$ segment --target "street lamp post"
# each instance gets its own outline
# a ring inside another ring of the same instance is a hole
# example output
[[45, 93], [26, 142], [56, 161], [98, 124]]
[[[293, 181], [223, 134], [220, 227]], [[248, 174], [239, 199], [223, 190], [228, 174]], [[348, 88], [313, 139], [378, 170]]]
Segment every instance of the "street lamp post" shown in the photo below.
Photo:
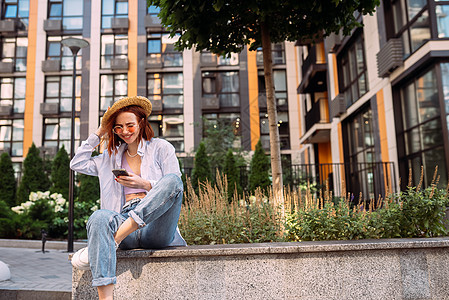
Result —
[[[71, 160], [74, 155], [75, 127], [75, 95], [76, 91], [75, 87], [76, 83], [76, 61], [77, 55], [80, 49], [87, 47], [89, 44], [86, 40], [77, 38], [66, 38], [61, 41], [61, 44], [71, 50], [73, 57], [72, 99], [71, 122], [71, 132], [70, 155]], [[69, 180], [69, 208], [68, 217], [69, 221], [68, 230], [68, 245], [67, 252], [73, 252], [73, 248], [74, 210], [74, 171], [70, 169]]]

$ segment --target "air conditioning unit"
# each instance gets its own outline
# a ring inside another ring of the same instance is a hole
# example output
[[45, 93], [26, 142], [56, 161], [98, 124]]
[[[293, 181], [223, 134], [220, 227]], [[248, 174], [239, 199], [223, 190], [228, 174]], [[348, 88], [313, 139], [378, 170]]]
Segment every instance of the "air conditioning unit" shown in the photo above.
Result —
[[404, 56], [402, 42], [400, 38], [396, 38], [394, 39], [390, 39], [385, 45], [377, 54], [378, 76], [383, 78], [389, 76], [395, 69], [403, 64], [403, 58]]
[[111, 21], [111, 28], [115, 30], [125, 30], [127, 31], [129, 26], [129, 22], [128, 18], [112, 18]]
[[15, 32], [16, 30], [17, 24], [16, 20], [12, 19], [9, 19], [5, 20], [0, 20], [0, 32]]
[[346, 111], [346, 107], [345, 103], [344, 94], [339, 94], [332, 100], [331, 101], [330, 110], [332, 119], [334, 117], [338, 117]]

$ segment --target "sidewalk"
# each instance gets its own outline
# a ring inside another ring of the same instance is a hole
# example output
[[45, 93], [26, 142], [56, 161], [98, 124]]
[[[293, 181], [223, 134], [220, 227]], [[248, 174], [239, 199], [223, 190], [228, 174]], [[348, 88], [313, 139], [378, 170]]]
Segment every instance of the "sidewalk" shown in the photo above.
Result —
[[[67, 253], [67, 242], [58, 242], [48, 241], [45, 245], [45, 250], [49, 252], [42, 253], [42, 241], [13, 240], [0, 240], [0, 260], [8, 265], [11, 273], [11, 279], [6, 281], [0, 281], [0, 299], [70, 299], [71, 289], [71, 279], [72, 267], [68, 259], [69, 253]], [[74, 246], [75, 251], [85, 246], [87, 244], [76, 242]]]

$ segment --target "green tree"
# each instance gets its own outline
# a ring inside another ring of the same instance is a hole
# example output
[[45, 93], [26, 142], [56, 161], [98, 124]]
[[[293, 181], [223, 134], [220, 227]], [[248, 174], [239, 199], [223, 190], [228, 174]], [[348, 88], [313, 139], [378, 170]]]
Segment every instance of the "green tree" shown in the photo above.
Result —
[[204, 182], [208, 179], [210, 181], [212, 177], [211, 170], [208, 157], [206, 152], [206, 148], [204, 142], [200, 142], [199, 146], [195, 154], [194, 167], [192, 171], [192, 184], [196, 192], [198, 192], [199, 182]]
[[307, 39], [314, 39], [320, 36], [327, 36], [342, 29], [344, 34], [349, 34], [354, 27], [361, 25], [357, 21], [358, 16], [357, 11], [363, 14], [373, 13], [380, 0], [350, 0], [340, 1], [332, 0], [302, 1], [294, 0], [286, 1], [264, 0], [221, 0], [203, 1], [196, 3], [186, 0], [147, 0], [147, 4], [160, 7], [159, 15], [162, 25], [170, 31], [171, 36], [181, 35], [175, 46], [179, 50], [194, 48], [198, 51], [207, 50], [220, 55], [227, 55], [240, 52], [248, 45], [250, 50], [255, 50], [261, 46], [263, 51], [264, 70], [270, 137], [271, 164], [274, 190], [277, 195], [276, 199], [281, 200], [282, 194], [282, 172], [280, 150], [280, 142], [277, 124], [277, 114], [274, 93], [274, 88], [272, 68], [272, 54], [271, 47], [272, 43], [303, 41]]
[[206, 150], [212, 170], [221, 170], [225, 162], [226, 157], [228, 149], [231, 149], [233, 145], [235, 139], [234, 128], [223, 120], [219, 119], [215, 121], [204, 120], [204, 125], [205, 137], [203, 140], [205, 144]]
[[52, 162], [51, 174], [51, 178], [52, 186], [50, 189], [51, 193], [59, 193], [63, 195], [64, 199], [68, 200], [69, 192], [69, 182], [70, 166], [70, 162], [68, 154], [65, 149], [64, 144], [59, 150], [54, 158]]
[[100, 193], [99, 180], [97, 176], [92, 176], [83, 174], [79, 174], [78, 176], [79, 186], [79, 194], [78, 201], [85, 202], [90, 201], [95, 201], [99, 199], [100, 197]]
[[249, 179], [249, 188], [250, 192], [254, 192], [258, 186], [263, 190], [265, 190], [271, 184], [269, 176], [269, 170], [270, 164], [269, 159], [266, 155], [262, 147], [260, 139], [256, 145], [256, 147], [251, 162], [250, 172]]
[[228, 199], [231, 200], [233, 196], [235, 189], [239, 195], [241, 195], [243, 191], [240, 182], [240, 174], [238, 166], [237, 168], [237, 163], [232, 150], [230, 148], [226, 154], [226, 158], [224, 166], [224, 175], [225, 173], [227, 177], [228, 187]]
[[39, 149], [33, 143], [29, 149], [26, 157], [23, 163], [23, 174], [21, 182], [20, 182], [17, 194], [17, 203], [19, 204], [27, 201], [29, 196], [30, 192], [35, 191], [44, 191], [48, 190], [50, 186], [50, 182], [44, 170], [43, 161], [39, 154]]
[[16, 206], [16, 182], [12, 163], [11, 158], [7, 152], [3, 152], [0, 157], [0, 201], [4, 201], [9, 207]]

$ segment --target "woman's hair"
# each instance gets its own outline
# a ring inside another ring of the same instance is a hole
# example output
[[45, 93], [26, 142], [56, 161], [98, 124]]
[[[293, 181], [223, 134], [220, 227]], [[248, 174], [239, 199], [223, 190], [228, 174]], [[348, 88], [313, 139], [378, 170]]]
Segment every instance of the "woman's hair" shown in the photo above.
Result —
[[115, 112], [109, 119], [106, 125], [107, 135], [108, 139], [107, 144], [107, 149], [110, 156], [112, 155], [112, 152], [116, 153], [118, 152], [118, 148], [124, 141], [116, 134], [113, 131], [116, 121], [118, 115], [123, 112], [130, 112], [136, 115], [138, 122], [139, 128], [138, 141], [140, 142], [142, 138], [149, 141], [154, 137], [154, 132], [151, 126], [146, 117], [145, 110], [139, 106], [135, 105], [131, 105], [122, 108]]

